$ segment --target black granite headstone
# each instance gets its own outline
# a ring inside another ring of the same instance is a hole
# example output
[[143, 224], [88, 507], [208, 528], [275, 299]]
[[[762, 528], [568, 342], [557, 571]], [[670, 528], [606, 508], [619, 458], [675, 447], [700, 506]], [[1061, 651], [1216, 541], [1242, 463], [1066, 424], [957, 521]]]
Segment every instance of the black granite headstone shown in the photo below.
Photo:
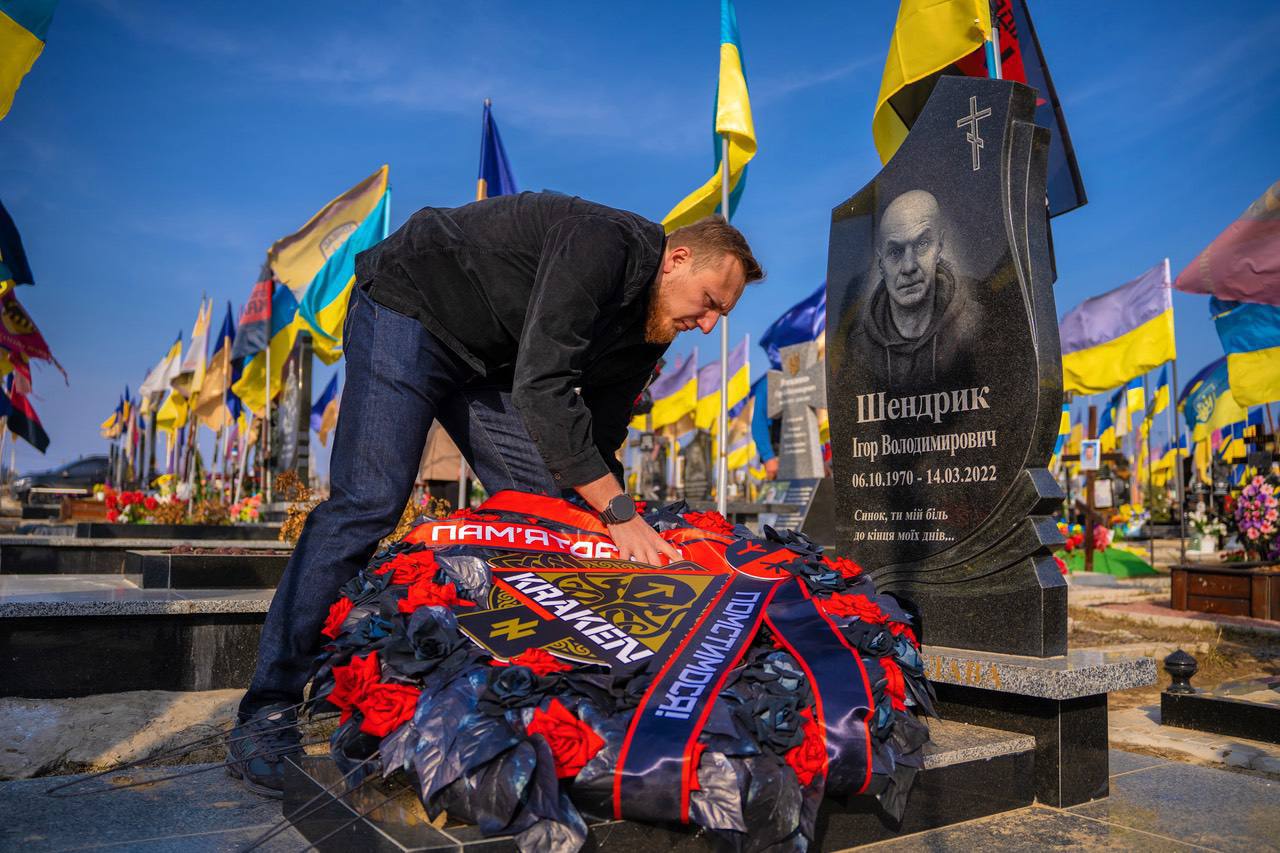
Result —
[[837, 500], [837, 533], [843, 550], [872, 571], [880, 589], [908, 596], [919, 606], [926, 643], [1037, 656], [1061, 655], [1066, 649], [1066, 590], [1049, 549], [1061, 539], [1047, 515], [1062, 497], [1046, 467], [1055, 441], [1062, 397], [1061, 366], [1052, 285], [1054, 276], [1044, 195], [1048, 132], [1034, 125], [1035, 91], [1010, 81], [942, 77], [904, 144], [871, 184], [833, 210], [828, 273], [828, 400]]

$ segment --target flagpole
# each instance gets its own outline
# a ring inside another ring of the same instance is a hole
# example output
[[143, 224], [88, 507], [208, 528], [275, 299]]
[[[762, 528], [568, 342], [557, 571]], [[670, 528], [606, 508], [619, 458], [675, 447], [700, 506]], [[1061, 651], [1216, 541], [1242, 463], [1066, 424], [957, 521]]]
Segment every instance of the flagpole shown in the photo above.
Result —
[[[1144, 410], [1143, 424], [1145, 444], [1147, 483], [1147, 493], [1145, 502], [1148, 510], [1148, 533], [1150, 561], [1154, 569], [1155, 561], [1153, 522], [1154, 492], [1152, 473], [1151, 442], [1151, 433], [1152, 421]], [[1148, 374], [1143, 373], [1144, 409], [1149, 410], [1151, 403], [1148, 393]]]
[[[1174, 443], [1174, 463], [1176, 478], [1176, 486], [1180, 525], [1180, 539], [1179, 562], [1184, 565], [1186, 561], [1186, 522], [1185, 515], [1186, 503], [1181, 452], [1182, 436], [1182, 422], [1177, 418], [1178, 392], [1179, 387], [1176, 364], [1176, 359], [1171, 359], [1169, 363], [1171, 370], [1170, 400], [1168, 408], [1171, 432], [1171, 439]], [[1190, 444], [1188, 440], [1188, 451], [1190, 451]]]
[[988, 69], [990, 79], [1002, 79], [1002, 65], [1000, 55], [999, 31], [998, 18], [995, 7], [996, 3], [989, 3], [991, 23], [991, 38], [985, 44]]
[[[717, 509], [720, 514], [727, 516], [727, 442], [729, 319], [726, 313], [721, 319], [720, 354], [720, 391], [719, 436], [717, 466]], [[721, 210], [727, 224], [730, 220], [730, 189], [729, 140], [727, 134], [722, 136], [721, 177], [722, 181]]]

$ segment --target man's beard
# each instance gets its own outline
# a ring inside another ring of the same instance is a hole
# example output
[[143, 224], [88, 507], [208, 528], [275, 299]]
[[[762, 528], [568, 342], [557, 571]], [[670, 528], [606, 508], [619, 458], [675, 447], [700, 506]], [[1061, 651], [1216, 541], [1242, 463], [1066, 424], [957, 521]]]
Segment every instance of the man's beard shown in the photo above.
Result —
[[655, 285], [652, 291], [646, 315], [645, 332], [645, 342], [652, 344], [669, 344], [673, 342], [678, 332], [669, 317], [665, 295], [660, 287]]

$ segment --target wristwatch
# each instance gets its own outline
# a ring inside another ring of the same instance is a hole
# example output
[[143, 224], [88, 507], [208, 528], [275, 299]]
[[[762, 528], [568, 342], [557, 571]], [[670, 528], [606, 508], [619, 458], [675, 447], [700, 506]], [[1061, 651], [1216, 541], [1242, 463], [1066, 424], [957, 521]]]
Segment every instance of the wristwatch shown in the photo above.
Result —
[[624, 493], [613, 497], [599, 515], [606, 525], [620, 524], [630, 520], [638, 515], [634, 500], [628, 495]]

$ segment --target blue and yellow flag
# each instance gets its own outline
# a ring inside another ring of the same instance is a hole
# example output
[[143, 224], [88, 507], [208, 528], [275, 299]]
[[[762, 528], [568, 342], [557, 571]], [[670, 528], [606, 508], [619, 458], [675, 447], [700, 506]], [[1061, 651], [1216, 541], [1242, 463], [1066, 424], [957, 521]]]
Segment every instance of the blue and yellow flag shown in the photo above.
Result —
[[483, 108], [481, 149], [476, 199], [481, 200], [502, 195], [515, 194], [519, 191], [496, 124], [492, 116], [490, 99], [485, 99]]
[[313, 332], [316, 355], [327, 364], [341, 358], [341, 334], [349, 295], [354, 285], [356, 254], [371, 247], [387, 235], [389, 224], [388, 167], [384, 165], [369, 177], [330, 202], [296, 232], [276, 242], [268, 252], [268, 262], [275, 281], [285, 285], [299, 302], [298, 312], [305, 327]]
[[[649, 387], [653, 405], [648, 417], [650, 429], [656, 430], [678, 423], [684, 418], [693, 414], [697, 406], [698, 352], [696, 348], [672, 369], [663, 372]], [[646, 428], [645, 416], [632, 419], [631, 427], [642, 430]]]
[[1228, 373], [1233, 397], [1241, 406], [1261, 405], [1280, 399], [1280, 306], [1266, 304], [1226, 301], [1213, 296], [1210, 300], [1210, 309], [1227, 358]]
[[232, 393], [255, 415], [261, 415], [265, 412], [266, 394], [266, 361], [269, 352], [271, 373], [271, 399], [275, 398], [280, 391], [283, 368], [295, 341], [299, 330], [308, 327], [301, 316], [291, 291], [286, 287], [277, 287], [274, 292], [271, 316], [271, 334], [268, 348], [254, 356], [244, 364], [240, 377], [231, 386]]
[[1117, 446], [1117, 435], [1115, 426], [1119, 394], [1111, 398], [1104, 408], [1099, 421], [1097, 438], [1100, 442], [1100, 448], [1103, 453], [1115, 451]]
[[31, 69], [44, 48], [57, 0], [0, 0], [0, 119], [4, 118], [10, 110], [16, 92], [23, 79]]
[[1226, 355], [1211, 364], [1209, 368], [1198, 375], [1199, 383], [1187, 394], [1184, 415], [1193, 440], [1197, 442], [1206, 442], [1214, 431], [1247, 417], [1246, 410], [1238, 404], [1231, 393]]
[[1153, 417], [1163, 412], [1169, 405], [1171, 392], [1169, 382], [1168, 367], [1166, 364], [1162, 369], [1155, 389], [1150, 414]]
[[1128, 414], [1130, 419], [1136, 417], [1145, 418], [1146, 412], [1146, 394], [1143, 376], [1138, 376], [1128, 382], [1125, 388]]
[[[700, 429], [718, 430], [720, 407], [720, 363], [718, 360], [698, 369], [698, 396], [695, 415], [695, 426]], [[729, 354], [728, 371], [728, 395], [727, 408], [733, 408], [746, 398], [750, 391], [748, 348], [748, 338], [744, 338]]]
[[322, 446], [327, 446], [328, 437], [336, 425], [339, 410], [338, 375], [335, 373], [313, 406], [310, 415], [310, 425], [312, 430], [316, 432]]
[[735, 10], [731, 0], [721, 0], [720, 62], [714, 123], [715, 172], [704, 184], [677, 204], [662, 220], [667, 233], [715, 213], [721, 205], [723, 188], [722, 175], [722, 138], [728, 138], [729, 157], [730, 211], [722, 212], [728, 218], [736, 207], [736, 199], [744, 186], [747, 165], [755, 155], [757, 146]]
[[988, 0], [901, 0], [886, 59], [885, 67], [872, 121], [873, 139], [883, 164], [887, 163], [902, 143], [932, 90], [932, 76], [969, 57], [980, 55], [991, 35], [991, 8]]
[[1055, 469], [1058, 461], [1061, 457], [1066, 440], [1071, 432], [1071, 407], [1069, 403], [1063, 403], [1061, 412], [1059, 428], [1049, 465], [1050, 469]]
[[1060, 322], [1060, 338], [1065, 391], [1084, 394], [1098, 393], [1121, 384], [1175, 358], [1174, 323], [1168, 260], [1165, 259], [1132, 281], [1105, 293], [1086, 300], [1066, 314]]

